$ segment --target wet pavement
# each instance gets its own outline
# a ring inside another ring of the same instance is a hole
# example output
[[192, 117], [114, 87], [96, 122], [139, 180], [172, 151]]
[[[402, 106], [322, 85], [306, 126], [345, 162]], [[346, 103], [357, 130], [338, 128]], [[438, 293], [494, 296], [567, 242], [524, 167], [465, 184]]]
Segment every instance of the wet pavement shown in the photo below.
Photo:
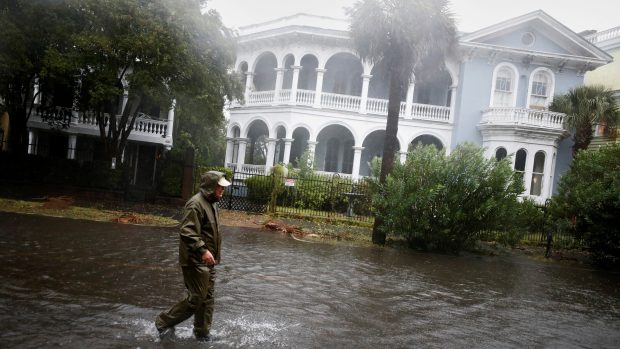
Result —
[[214, 342], [197, 344], [191, 336], [191, 320], [178, 325], [175, 338], [160, 342], [153, 324], [154, 316], [183, 297], [182, 280], [177, 262], [177, 230], [7, 213], [0, 213], [0, 348], [303, 348], [617, 348], [620, 341], [620, 278], [618, 274], [529, 260], [523, 257], [482, 257], [433, 255], [385, 248], [366, 248], [298, 241], [286, 235], [257, 229], [224, 227], [223, 262], [218, 268], [213, 334]]

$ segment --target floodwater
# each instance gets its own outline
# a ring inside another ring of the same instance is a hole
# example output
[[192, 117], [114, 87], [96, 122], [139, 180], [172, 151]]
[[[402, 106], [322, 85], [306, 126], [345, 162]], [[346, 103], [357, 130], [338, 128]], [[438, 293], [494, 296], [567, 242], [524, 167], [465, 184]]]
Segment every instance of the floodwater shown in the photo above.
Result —
[[216, 298], [212, 343], [196, 343], [192, 337], [191, 320], [178, 325], [175, 338], [159, 341], [153, 322], [155, 315], [183, 297], [182, 281], [177, 261], [177, 230], [5, 213], [0, 213], [0, 348], [414, 348], [617, 348], [620, 341], [620, 276], [616, 274], [534, 261], [519, 257], [462, 257], [418, 253], [384, 248], [365, 248], [297, 241], [287, 235], [254, 229], [224, 227], [223, 262], [217, 269]]

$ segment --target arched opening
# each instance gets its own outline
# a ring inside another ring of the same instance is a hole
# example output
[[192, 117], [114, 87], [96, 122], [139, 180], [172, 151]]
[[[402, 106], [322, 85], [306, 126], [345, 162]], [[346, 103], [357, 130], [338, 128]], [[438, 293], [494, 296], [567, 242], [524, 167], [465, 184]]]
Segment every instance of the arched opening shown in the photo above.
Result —
[[416, 147], [420, 145], [433, 145], [439, 150], [443, 150], [444, 147], [442, 143], [437, 137], [430, 135], [423, 135], [416, 137], [410, 144], [410, 150], [412, 150]]
[[323, 171], [343, 173], [352, 173], [353, 157], [354, 153], [353, 146], [355, 142], [353, 135], [346, 127], [339, 125], [330, 125], [322, 129], [317, 136], [317, 145], [315, 153], [315, 164], [318, 170]]
[[494, 72], [494, 76], [491, 107], [514, 107], [515, 103], [516, 88], [517, 80], [516, 81], [517, 73], [511, 66], [504, 64], [498, 66]]
[[315, 56], [311, 55], [305, 55], [301, 60], [300, 64], [302, 68], [299, 73], [298, 88], [302, 90], [316, 90], [316, 76], [317, 78], [316, 70], [318, 67], [318, 60]]
[[518, 173], [522, 180], [524, 180], [524, 174], [527, 156], [527, 153], [525, 149], [519, 149], [516, 154], [515, 158], [515, 162], [514, 171]]
[[540, 196], [542, 191], [543, 182], [544, 176], [545, 152], [539, 151], [535, 154], [533, 167], [532, 172], [532, 177], [530, 189], [530, 195]]
[[309, 135], [309, 131], [302, 127], [298, 127], [293, 132], [293, 141], [291, 145], [290, 162], [294, 167], [299, 168], [299, 160], [301, 159], [302, 155], [306, 150], [308, 146]]
[[496, 150], [495, 155], [495, 157], [497, 161], [499, 161], [507, 157], [507, 151], [505, 148], [501, 147], [500, 147]]
[[254, 70], [254, 76], [253, 80], [255, 91], [271, 91], [275, 89], [276, 75], [275, 69], [277, 66], [277, 61], [275, 55], [272, 53], [266, 53], [259, 57]]
[[[370, 166], [374, 158], [382, 158], [384, 149], [385, 135], [385, 130], [377, 130], [370, 133], [364, 140], [362, 145], [363, 149], [361, 154], [360, 169], [360, 175], [365, 176], [370, 176]], [[400, 151], [400, 144], [397, 144], [397, 152]], [[399, 158], [399, 156], [395, 156], [395, 160]]]
[[347, 53], [340, 53], [331, 57], [327, 62], [325, 67], [326, 71], [323, 82], [323, 91], [327, 93], [332, 93], [356, 96], [360, 96], [361, 94], [363, 68], [361, 63], [358, 58], [351, 54]]
[[269, 134], [267, 126], [262, 120], [255, 120], [250, 124], [247, 138], [249, 139], [246, 149], [245, 159], [244, 163], [258, 165], [263, 165], [266, 163], [267, 151], [267, 139]]
[[438, 71], [432, 76], [426, 77], [415, 82], [414, 95], [413, 99], [414, 103], [444, 106], [450, 106], [451, 92], [450, 86], [452, 85], [452, 79], [448, 71], [444, 69]]

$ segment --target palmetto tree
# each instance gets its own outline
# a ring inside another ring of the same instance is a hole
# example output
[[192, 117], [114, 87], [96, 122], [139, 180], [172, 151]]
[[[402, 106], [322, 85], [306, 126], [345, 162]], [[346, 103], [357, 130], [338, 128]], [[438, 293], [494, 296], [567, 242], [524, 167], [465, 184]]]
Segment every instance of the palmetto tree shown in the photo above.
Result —
[[553, 111], [560, 112], [566, 114], [566, 118], [565, 125], [568, 131], [573, 133], [574, 144], [572, 149], [574, 155], [580, 150], [587, 149], [593, 138], [593, 127], [597, 124], [604, 124], [611, 129], [615, 129], [620, 123], [620, 112], [612, 91], [601, 85], [594, 85], [586, 86], [585, 85], [570, 89], [568, 93], [555, 97], [549, 108]]
[[[439, 65], [447, 54], [455, 52], [456, 42], [456, 29], [453, 17], [448, 9], [448, 0], [360, 0], [347, 10], [351, 20], [350, 32], [355, 48], [362, 59], [374, 64], [380, 64], [385, 67], [389, 77], [389, 92], [388, 111], [380, 177], [380, 184], [384, 183], [387, 176], [392, 170], [398, 143], [397, 135], [401, 96], [416, 68], [423, 62], [431, 61]], [[385, 244], [385, 234], [378, 229], [382, 223], [381, 217], [376, 217], [371, 240], [377, 244]]]

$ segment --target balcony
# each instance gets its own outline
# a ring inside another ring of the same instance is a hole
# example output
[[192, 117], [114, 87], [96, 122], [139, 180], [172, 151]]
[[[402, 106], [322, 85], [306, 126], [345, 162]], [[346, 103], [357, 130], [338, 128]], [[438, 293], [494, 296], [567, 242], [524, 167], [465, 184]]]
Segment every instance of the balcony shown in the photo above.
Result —
[[[82, 134], [94, 136], [99, 136], [99, 124], [94, 112], [76, 112], [68, 108], [57, 107], [51, 110], [44, 110], [37, 108], [28, 121], [28, 126], [34, 128], [53, 128], [62, 129], [74, 134]], [[148, 115], [143, 113], [139, 113], [128, 140], [162, 144], [168, 146], [172, 144], [172, 134], [168, 132], [169, 122], [166, 120], [159, 120], [153, 119]], [[110, 118], [108, 114], [104, 114], [106, 132]]]
[[[387, 116], [388, 108], [388, 100], [382, 99], [368, 98], [364, 99], [360, 96], [356, 96], [332, 93], [320, 93], [320, 102], [316, 95], [316, 91], [312, 90], [281, 90], [277, 91], [264, 91], [250, 92], [246, 99], [245, 104], [233, 103], [232, 108], [268, 106], [302, 106], [357, 113], [383, 116]], [[410, 103], [410, 111], [406, 102], [401, 102], [399, 116], [404, 119], [425, 120], [446, 123], [450, 123], [452, 119], [451, 116], [450, 107], [414, 103]]]
[[501, 107], [492, 107], [483, 111], [480, 125], [484, 125], [511, 126], [529, 128], [537, 128], [552, 131], [564, 132], [564, 124], [565, 114], [541, 110], [523, 108]]

